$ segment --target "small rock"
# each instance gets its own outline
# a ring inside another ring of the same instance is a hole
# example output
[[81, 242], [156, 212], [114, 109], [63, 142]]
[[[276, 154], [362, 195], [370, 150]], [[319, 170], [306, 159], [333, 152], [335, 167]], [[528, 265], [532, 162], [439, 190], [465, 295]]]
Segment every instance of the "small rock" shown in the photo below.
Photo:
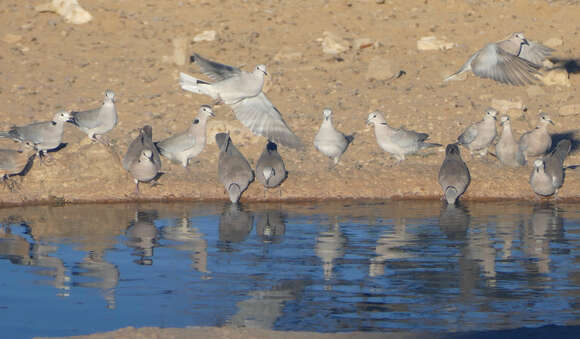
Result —
[[323, 52], [326, 54], [338, 54], [344, 52], [348, 50], [350, 46], [349, 42], [333, 33], [326, 31], [323, 34], [322, 44]]
[[20, 35], [8, 33], [2, 37], [2, 41], [3, 41], [10, 44], [19, 42], [22, 38], [22, 36]]
[[374, 44], [372, 40], [368, 38], [358, 38], [360, 39], [356, 39], [353, 44], [354, 49], [358, 50], [370, 47], [372, 47]]
[[36, 6], [34, 10], [41, 12], [54, 12], [64, 17], [65, 21], [70, 23], [77, 24], [83, 24], [88, 22], [92, 20], [92, 16], [89, 12], [84, 9], [79, 5], [77, 0], [52, 0], [51, 2]]
[[560, 114], [561, 116], [580, 115], [580, 104], [570, 104], [560, 107], [559, 115]]
[[442, 39], [438, 39], [437, 37], [433, 36], [426, 36], [420, 38], [417, 42], [417, 50], [447, 50], [455, 47], [455, 43], [446, 41]]
[[543, 42], [545, 43], [542, 43], [548, 47], [553, 48], [555, 48], [561, 46], [563, 43], [562, 39], [557, 38], [553, 37]]
[[524, 107], [522, 102], [520, 101], [514, 102], [509, 100], [497, 99], [492, 99], [492, 101], [491, 106], [500, 112], [504, 114], [513, 109], [521, 111], [523, 107]]
[[527, 93], [529, 97], [540, 96], [545, 94], [545, 91], [540, 86], [536, 85], [530, 85], [526, 90]]
[[371, 80], [386, 80], [390, 79], [394, 77], [399, 73], [399, 69], [393, 65], [391, 61], [378, 56], [374, 56], [371, 60], [368, 67], [367, 73], [365, 78], [370, 81]]
[[217, 32], [213, 30], [208, 30], [210, 31], [203, 31], [203, 32], [196, 35], [193, 39], [194, 42], [211, 41], [215, 41], [217, 38]]
[[568, 75], [567, 71], [563, 69], [554, 69], [549, 71], [548, 71], [540, 77], [543, 83], [548, 86], [552, 86], [554, 85], [558, 86], [571, 87], [571, 84]]
[[187, 58], [187, 39], [183, 37], [173, 38], [174, 53], [173, 60], [176, 65], [181, 66], [185, 65]]
[[274, 57], [274, 61], [297, 61], [302, 59], [303, 58], [303, 54], [287, 46], [284, 46]]

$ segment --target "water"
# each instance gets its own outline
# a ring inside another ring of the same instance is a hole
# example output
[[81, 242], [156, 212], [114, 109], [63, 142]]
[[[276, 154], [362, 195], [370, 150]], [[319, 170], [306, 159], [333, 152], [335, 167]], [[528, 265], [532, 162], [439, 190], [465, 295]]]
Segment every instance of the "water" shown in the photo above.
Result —
[[580, 204], [547, 204], [521, 202], [469, 203], [462, 207], [445, 209], [438, 201], [365, 202], [338, 202], [277, 204], [245, 204], [238, 208], [224, 203], [45, 206], [0, 209], [0, 327], [4, 336], [11, 338], [84, 334], [130, 326], [186, 327], [191, 326], [242, 326], [283, 330], [303, 330], [323, 332], [352, 331], [421, 331], [448, 332], [580, 324]]

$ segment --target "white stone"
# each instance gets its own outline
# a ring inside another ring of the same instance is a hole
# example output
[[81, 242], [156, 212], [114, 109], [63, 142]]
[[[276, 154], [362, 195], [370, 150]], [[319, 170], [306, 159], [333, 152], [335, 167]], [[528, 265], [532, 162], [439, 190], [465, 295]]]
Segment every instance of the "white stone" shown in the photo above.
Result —
[[558, 86], [571, 87], [571, 85], [567, 71], [564, 69], [553, 69], [545, 73], [540, 77], [543, 83], [548, 86], [554, 86], [554, 85]]
[[211, 41], [215, 41], [217, 38], [217, 32], [213, 30], [209, 30], [207, 31], [203, 31], [203, 32], [196, 35], [193, 39], [194, 42]]
[[36, 11], [43, 12], [55, 12], [64, 17], [65, 21], [70, 23], [77, 24], [83, 24], [88, 22], [92, 20], [92, 16], [89, 12], [84, 9], [79, 5], [78, 0], [52, 0], [51, 2], [39, 5], [35, 7]]
[[455, 47], [456, 43], [446, 41], [442, 39], [438, 39], [437, 37], [433, 36], [425, 36], [420, 38], [417, 42], [417, 50], [447, 50]]
[[344, 52], [348, 50], [350, 46], [349, 42], [342, 38], [331, 32], [325, 31], [323, 34], [322, 44], [323, 52], [326, 54], [338, 54]]

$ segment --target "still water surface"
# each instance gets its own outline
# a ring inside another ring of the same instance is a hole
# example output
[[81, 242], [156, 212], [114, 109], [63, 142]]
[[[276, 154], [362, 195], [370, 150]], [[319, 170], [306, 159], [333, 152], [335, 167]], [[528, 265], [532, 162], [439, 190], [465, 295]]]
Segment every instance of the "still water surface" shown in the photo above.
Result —
[[548, 204], [517, 202], [471, 203], [455, 208], [447, 208], [437, 201], [363, 202], [337, 202], [234, 205], [215, 203], [43, 206], [0, 209], [0, 326], [3, 334], [11, 338], [83, 334], [129, 326], [185, 327], [190, 326], [241, 326], [281, 330], [338, 331], [443, 331], [447, 332], [580, 324], [580, 204]]

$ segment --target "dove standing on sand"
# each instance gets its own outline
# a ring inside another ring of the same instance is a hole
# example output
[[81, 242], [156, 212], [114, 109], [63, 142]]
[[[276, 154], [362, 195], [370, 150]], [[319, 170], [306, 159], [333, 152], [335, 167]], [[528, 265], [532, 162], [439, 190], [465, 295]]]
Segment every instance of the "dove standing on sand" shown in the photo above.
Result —
[[36, 152], [33, 145], [26, 141], [22, 150], [0, 149], [0, 173], [1, 177], [0, 179], [12, 192], [14, 185], [8, 182], [10, 176], [22, 174], [32, 160]]
[[495, 147], [495, 152], [497, 157], [502, 165], [510, 167], [516, 167], [524, 165], [524, 158], [522, 152], [520, 151], [518, 143], [514, 139], [512, 132], [511, 124], [509, 116], [505, 115], [500, 118], [503, 129], [498, 142]]
[[449, 144], [446, 148], [446, 153], [445, 158], [441, 166], [438, 177], [438, 181], [443, 191], [445, 199], [448, 204], [454, 204], [457, 200], [466, 190], [470, 182], [470, 174], [467, 166], [461, 157], [459, 147], [455, 144]]
[[115, 96], [114, 92], [110, 90], [105, 90], [105, 98], [101, 107], [85, 111], [75, 111], [71, 112], [72, 118], [67, 122], [69, 122], [75, 125], [82, 131], [87, 134], [91, 140], [96, 140], [106, 133], [112, 130], [117, 125], [117, 111], [115, 105]]
[[223, 184], [227, 192], [232, 203], [237, 203], [239, 200], [241, 195], [247, 188], [254, 178], [254, 174], [249, 163], [243, 155], [234, 145], [228, 134], [224, 133], [218, 133], [215, 137], [218, 146], [220, 150], [218, 164], [218, 175], [219, 179]]
[[122, 161], [123, 167], [133, 176], [136, 186], [135, 193], [139, 195], [139, 182], [148, 182], [154, 179], [158, 174], [161, 168], [161, 160], [157, 149], [154, 145], [152, 139], [152, 126], [146, 125], [140, 129], [139, 135], [132, 142], [129, 146], [127, 152]]
[[538, 73], [538, 69], [545, 58], [550, 55], [553, 50], [541, 44], [529, 41], [525, 38], [524, 33], [513, 33], [504, 40], [488, 44], [471, 56], [463, 66], [455, 73], [447, 77], [444, 81], [450, 80], [465, 72], [470, 70], [477, 76], [484, 78], [489, 78], [507, 84], [519, 86], [534, 82]]
[[397, 160], [397, 163], [405, 159], [405, 155], [415, 153], [423, 149], [431, 147], [438, 147], [443, 146], [440, 144], [424, 142], [430, 136], [425, 133], [421, 133], [401, 128], [399, 129], [393, 128], [388, 125], [382, 112], [377, 111], [369, 114], [367, 121], [367, 124], [374, 125], [376, 140], [380, 147], [385, 151], [394, 155]]
[[351, 136], [346, 136], [334, 128], [332, 121], [332, 110], [328, 109], [323, 109], [323, 120], [319, 130], [314, 140], [314, 144], [315, 148], [325, 155], [334, 160], [334, 165], [337, 165], [341, 156], [345, 151], [354, 138]]
[[206, 105], [202, 105], [199, 110], [198, 116], [193, 121], [189, 128], [185, 131], [158, 142], [155, 143], [161, 155], [162, 155], [173, 161], [177, 161], [181, 163], [183, 167], [187, 167], [189, 159], [196, 157], [202, 152], [206, 144], [206, 125], [209, 118], [215, 116], [210, 106]]
[[277, 150], [277, 145], [269, 140], [256, 164], [256, 179], [267, 188], [271, 188], [279, 186], [287, 177], [287, 172], [283, 160]]
[[458, 138], [458, 143], [466, 147], [470, 152], [479, 151], [482, 156], [486, 155], [488, 151], [488, 148], [492, 143], [497, 135], [496, 124], [496, 116], [498, 112], [492, 108], [487, 108], [482, 120], [476, 123], [471, 124]]
[[302, 144], [299, 138], [289, 129], [277, 108], [272, 105], [262, 90], [265, 75], [267, 75], [266, 66], [259, 65], [250, 73], [237, 68], [208, 60], [195, 53], [191, 58], [201, 69], [203, 73], [215, 81], [211, 83], [200, 80], [184, 73], [180, 73], [180, 84], [182, 89], [195, 93], [207, 95], [215, 99], [222, 101], [230, 106], [239, 120], [255, 134], [264, 136], [268, 139], [291, 148], [301, 148]]
[[71, 115], [69, 111], [60, 111], [55, 114], [52, 121], [38, 122], [22, 126], [14, 126], [7, 132], [0, 132], [0, 138], [10, 138], [19, 142], [29, 142], [34, 145], [39, 156], [45, 155], [47, 151], [55, 149], [61, 145], [64, 128], [64, 123], [70, 119]]
[[552, 152], [541, 159], [534, 160], [534, 168], [530, 176], [530, 184], [535, 193], [542, 196], [549, 196], [557, 193], [560, 187], [563, 185], [564, 173], [563, 163], [571, 148], [571, 140], [565, 139], [560, 141]]
[[552, 144], [552, 139], [548, 131], [548, 125], [550, 124], [554, 125], [554, 123], [548, 115], [544, 113], [541, 113], [536, 128], [523, 134], [520, 138], [519, 143], [519, 148], [527, 162], [528, 157], [541, 156], [548, 152]]

